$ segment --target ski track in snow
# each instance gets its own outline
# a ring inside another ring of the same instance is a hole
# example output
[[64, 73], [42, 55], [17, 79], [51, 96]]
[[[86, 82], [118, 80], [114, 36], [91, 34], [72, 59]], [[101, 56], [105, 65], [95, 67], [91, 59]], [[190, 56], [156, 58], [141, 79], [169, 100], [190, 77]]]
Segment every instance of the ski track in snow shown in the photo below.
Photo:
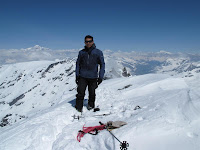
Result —
[[[0, 77], [1, 81], [8, 82], [6, 78], [8, 72], [13, 72], [13, 68], [20, 68], [21, 71], [27, 74], [21, 78], [28, 80], [24, 85], [20, 82], [16, 82], [20, 87], [22, 84], [25, 88], [19, 89], [12, 93], [5, 89], [1, 95], [8, 95], [7, 101], [17, 96], [17, 93], [23, 93], [39, 83], [41, 84], [32, 91], [26, 94], [25, 98], [18, 102], [24, 101], [24, 103], [18, 107], [14, 106], [12, 108], [13, 112], [24, 114], [28, 116], [27, 118], [0, 129], [0, 150], [42, 150], [46, 149], [51, 150], [120, 150], [119, 142], [112, 137], [108, 131], [104, 130], [100, 131], [98, 135], [94, 136], [89, 134], [84, 135], [80, 143], [76, 139], [78, 131], [82, 129], [83, 125], [88, 126], [92, 126], [99, 125], [99, 121], [105, 123], [109, 121], [117, 121], [119, 120], [127, 122], [128, 124], [118, 129], [112, 131], [115, 136], [122, 141], [126, 141], [130, 144], [128, 149], [133, 150], [200, 150], [200, 128], [199, 130], [200, 121], [199, 117], [200, 113], [200, 102], [199, 85], [200, 78], [196, 77], [188, 79], [159, 74], [151, 74], [126, 78], [117, 78], [104, 81], [98, 88], [96, 92], [96, 105], [102, 110], [98, 112], [91, 112], [86, 109], [87, 104], [87, 100], [84, 101], [83, 115], [86, 117], [77, 120], [72, 118], [74, 114], [80, 114], [74, 109], [76, 90], [76, 86], [74, 82], [74, 75], [70, 76], [64, 76], [62, 81], [52, 80], [55, 76], [59, 76], [63, 70], [69, 69], [74, 62], [65, 64], [65, 69], [59, 64], [50, 70], [51, 73], [46, 73], [44, 78], [40, 79], [42, 73], [34, 74], [39, 70], [47, 68], [52, 62], [46, 62], [40, 63], [35, 62], [28, 64], [28, 67], [22, 64], [3, 66], [0, 70]], [[112, 113], [107, 116], [92, 117], [94, 114], [103, 114]], [[30, 110], [31, 102], [35, 102], [35, 110]], [[1, 112], [11, 108], [6, 104]], [[47, 93], [45, 97], [40, 96], [42, 90]], [[133, 110], [139, 105], [141, 109]], [[16, 87], [10, 87], [11, 92]], [[88, 97], [88, 92], [86, 92], [85, 99]], [[13, 79], [20, 74], [18, 73]], [[32, 70], [28, 69], [32, 66]], [[52, 94], [53, 90], [56, 94]], [[22, 107], [24, 105], [29, 108]], [[49, 104], [51, 102], [52, 106]]]

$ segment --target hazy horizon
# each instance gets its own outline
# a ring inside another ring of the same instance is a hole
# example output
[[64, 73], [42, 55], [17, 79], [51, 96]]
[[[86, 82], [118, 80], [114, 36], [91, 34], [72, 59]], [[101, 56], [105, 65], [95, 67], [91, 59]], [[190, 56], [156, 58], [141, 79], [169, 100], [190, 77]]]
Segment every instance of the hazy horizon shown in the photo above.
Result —
[[[133, 50], [135, 49], [128, 51], [130, 50], [122, 49], [115, 50], [111, 49], [107, 48], [108, 49], [101, 49], [97, 47], [99, 49], [103, 51], [107, 51], [109, 50], [113, 52], [125, 52], [129, 53], [133, 52], [140, 53], [157, 53], [161, 52], [174, 53], [174, 54], [177, 53], [185, 53], [200, 54], [200, 51], [194, 51], [190, 50], [186, 51], [188, 50], [182, 51], [175, 51], [177, 50], [172, 51], [168, 51], [164, 49], [161, 49], [157, 51], [153, 50], [155, 51], [145, 50], [147, 51], [143, 50], [144, 51], [140, 50]], [[46, 47], [42, 45], [31, 45], [33, 46], [26, 47], [16, 48], [4, 49], [0, 48], [0, 51], [4, 51], [5, 49], [5, 51], [12, 50], [18, 50], [31, 49], [37, 46], [42, 47], [40, 48], [45, 48], [49, 50], [58, 51], [58, 50], [71, 51], [69, 50], [73, 51], [77, 51], [77, 52], [82, 49], [84, 48], [84, 44], [83, 47], [77, 48], [65, 48], [61, 49], [57, 48], [53, 49], [53, 48], [46, 46], [48, 47]]]

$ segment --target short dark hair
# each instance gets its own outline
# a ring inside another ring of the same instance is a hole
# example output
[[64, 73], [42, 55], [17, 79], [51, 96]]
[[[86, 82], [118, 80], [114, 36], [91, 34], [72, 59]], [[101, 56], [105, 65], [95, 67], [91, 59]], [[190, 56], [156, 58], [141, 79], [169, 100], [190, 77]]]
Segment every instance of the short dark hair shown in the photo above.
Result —
[[93, 41], [93, 37], [90, 35], [86, 35], [85, 38], [86, 41], [86, 38], [92, 38], [92, 42]]

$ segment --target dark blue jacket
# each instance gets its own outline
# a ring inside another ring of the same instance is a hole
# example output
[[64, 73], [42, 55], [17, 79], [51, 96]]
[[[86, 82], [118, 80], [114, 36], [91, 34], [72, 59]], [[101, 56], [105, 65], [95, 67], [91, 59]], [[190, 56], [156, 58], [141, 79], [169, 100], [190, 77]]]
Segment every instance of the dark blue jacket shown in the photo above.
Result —
[[[76, 63], [76, 76], [80, 76], [86, 78], [93, 78], [91, 79], [98, 78], [103, 79], [105, 71], [105, 66], [104, 57], [102, 51], [96, 48], [95, 44], [93, 44], [93, 45], [89, 50], [86, 46], [84, 50], [79, 51], [78, 57]], [[100, 65], [100, 70], [98, 73], [98, 65]]]

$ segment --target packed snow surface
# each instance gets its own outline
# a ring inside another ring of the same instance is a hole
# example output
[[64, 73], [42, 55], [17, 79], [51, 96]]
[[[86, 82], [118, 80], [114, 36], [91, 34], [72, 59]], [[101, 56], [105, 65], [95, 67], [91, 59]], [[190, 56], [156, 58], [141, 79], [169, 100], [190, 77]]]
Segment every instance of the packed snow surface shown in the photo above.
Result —
[[[109, 132], [105, 130], [100, 131], [98, 135], [85, 134], [80, 143], [76, 139], [78, 132], [84, 126], [94, 126], [99, 125], [99, 121], [105, 123], [109, 121], [124, 121], [128, 124], [111, 132], [121, 141], [127, 141], [129, 145], [128, 149], [133, 150], [200, 150], [200, 93], [200, 78], [198, 74], [190, 78], [185, 78], [159, 74], [150, 74], [138, 76], [116, 78], [103, 81], [96, 90], [96, 106], [102, 109], [98, 112], [87, 111], [87, 102], [88, 94], [86, 94], [84, 102], [83, 114], [84, 118], [77, 119], [73, 119], [73, 114], [78, 115], [74, 107], [75, 102], [76, 88], [74, 74], [69, 74], [61, 80], [52, 80], [54, 76], [62, 74], [62, 70], [69, 71], [70, 66], [74, 69], [73, 62], [57, 65], [44, 75], [44, 71], [52, 62], [46, 61], [44, 62], [33, 62], [2, 66], [0, 69], [0, 78], [1, 82], [6, 81], [6, 77], [12, 75], [15, 69], [13, 68], [18, 68], [18, 73], [23, 72], [22, 79], [13, 86], [9, 87], [11, 90], [1, 89], [1, 96], [10, 95], [5, 98], [5, 105], [1, 107], [1, 113], [6, 113], [9, 109], [10, 113], [22, 114], [28, 117], [7, 126], [0, 128], [0, 149], [3, 150], [92, 150], [120, 150], [119, 142], [111, 136]], [[25, 93], [25, 97], [17, 102], [18, 103], [23, 100], [24, 104], [9, 106], [11, 99], [17, 96], [20, 92]], [[111, 114], [106, 116], [93, 116], [99, 114]], [[37, 85], [30, 93], [26, 91]], [[141, 109], [134, 109], [139, 105]], [[23, 80], [26, 84], [19, 82]], [[43, 96], [41, 96], [42, 93], [47, 93]], [[44, 76], [41, 78], [42, 72]], [[37, 72], [43, 69], [43, 71]]]

